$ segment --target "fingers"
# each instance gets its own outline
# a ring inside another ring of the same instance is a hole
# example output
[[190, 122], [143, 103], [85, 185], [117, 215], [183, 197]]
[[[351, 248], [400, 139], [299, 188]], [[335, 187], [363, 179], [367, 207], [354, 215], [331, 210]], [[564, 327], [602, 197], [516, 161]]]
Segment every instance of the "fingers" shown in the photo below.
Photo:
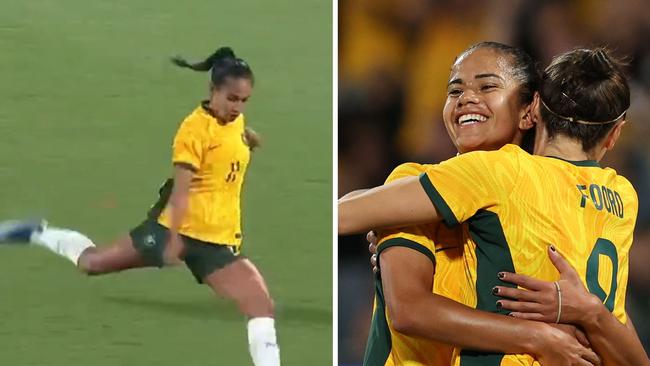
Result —
[[528, 320], [547, 322], [548, 321], [548, 317], [544, 316], [543, 314], [537, 313], [528, 313], [516, 312], [512, 312], [508, 315], [515, 317], [516, 318]]
[[377, 274], [379, 270], [377, 264], [377, 239], [376, 235], [374, 231], [371, 231], [366, 234], [366, 239], [369, 243], [368, 249], [371, 254], [372, 252], [372, 257], [371, 255], [370, 262], [372, 267], [373, 273]]
[[545, 289], [547, 282], [540, 280], [527, 276], [509, 272], [499, 272], [499, 279], [502, 281], [511, 283], [527, 289], [537, 291]]
[[497, 303], [497, 309], [501, 309], [508, 310], [516, 312], [525, 313], [540, 313], [542, 309], [540, 304], [531, 302], [527, 302], [504, 300], [498, 300]]
[[366, 236], [366, 240], [370, 243], [376, 245], [377, 243], [377, 239], [376, 235], [374, 231], [369, 231]]
[[548, 247], [548, 254], [550, 259], [561, 275], [567, 276], [567, 275], [574, 278], [578, 278], [578, 274], [575, 270], [570, 264], [557, 250], [553, 245]]
[[586, 349], [582, 355], [583, 360], [585, 360], [588, 362], [587, 365], [599, 365], [601, 364], [600, 359], [597, 354], [590, 349]]
[[373, 254], [377, 254], [377, 239], [375, 234], [374, 231], [369, 231], [366, 236], [366, 240], [370, 243], [368, 247], [369, 252]]
[[574, 334], [576, 337], [576, 338], [580, 344], [586, 347], [590, 347], [590, 343], [586, 335], [582, 330], [578, 329], [576, 329]]
[[582, 359], [580, 359], [576, 365], [581, 366], [593, 366], [594, 364], [586, 360]]
[[501, 297], [505, 297], [521, 301], [535, 302], [539, 302], [538, 293], [536, 292], [515, 288], [499, 286], [495, 286], [493, 289], [493, 294]]

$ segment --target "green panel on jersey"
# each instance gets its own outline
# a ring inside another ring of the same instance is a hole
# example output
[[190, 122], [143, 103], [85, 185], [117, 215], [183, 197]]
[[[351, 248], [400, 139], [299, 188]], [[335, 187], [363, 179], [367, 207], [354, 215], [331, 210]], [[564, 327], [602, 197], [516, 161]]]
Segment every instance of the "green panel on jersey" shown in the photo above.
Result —
[[[498, 273], [503, 271], [515, 272], [514, 265], [501, 223], [497, 214], [484, 210], [480, 210], [468, 221], [470, 234], [476, 245], [477, 271], [477, 281], [476, 285], [477, 293], [477, 309], [506, 315], [507, 311], [497, 309], [496, 302], [499, 298], [492, 294], [492, 287], [497, 286], [517, 287], [515, 285], [499, 281]], [[461, 366], [499, 366], [505, 354], [463, 350], [461, 354]]]

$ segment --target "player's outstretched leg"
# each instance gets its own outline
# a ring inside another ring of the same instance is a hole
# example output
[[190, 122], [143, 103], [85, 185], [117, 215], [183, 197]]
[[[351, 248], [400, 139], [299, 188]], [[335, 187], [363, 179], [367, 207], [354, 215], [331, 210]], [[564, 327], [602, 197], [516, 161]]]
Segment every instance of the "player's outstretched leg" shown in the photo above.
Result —
[[137, 268], [146, 266], [141, 256], [132, 245], [131, 237], [128, 235], [107, 246], [96, 247], [92, 240], [83, 234], [74, 230], [52, 227], [48, 227], [45, 221], [23, 220], [0, 222], [0, 242], [9, 243], [31, 243], [46, 248], [56, 254], [68, 259], [83, 272], [89, 275], [94, 275], [111, 273], [131, 268]]
[[113, 273], [134, 268], [141, 268], [151, 266], [151, 264], [147, 264], [140, 253], [133, 247], [131, 236], [127, 235], [108, 245], [97, 247], [89, 247], [80, 255], [77, 265], [80, 270], [89, 275], [97, 275]]
[[248, 332], [249, 350], [255, 366], [280, 366], [280, 358], [275, 329], [273, 303], [264, 280], [255, 266], [247, 259], [241, 258], [226, 266], [211, 273], [203, 278], [203, 282], [207, 284], [218, 294], [235, 301], [242, 313], [248, 317]]
[[85, 235], [76, 231], [60, 228], [43, 226], [42, 230], [38, 230], [32, 233], [30, 237], [30, 243], [46, 248], [56, 254], [68, 259], [76, 266], [79, 259], [83, 252], [89, 248], [94, 248], [95, 244]]
[[35, 233], [43, 231], [48, 224], [43, 220], [10, 220], [0, 222], [0, 243], [29, 243], [31, 236]]

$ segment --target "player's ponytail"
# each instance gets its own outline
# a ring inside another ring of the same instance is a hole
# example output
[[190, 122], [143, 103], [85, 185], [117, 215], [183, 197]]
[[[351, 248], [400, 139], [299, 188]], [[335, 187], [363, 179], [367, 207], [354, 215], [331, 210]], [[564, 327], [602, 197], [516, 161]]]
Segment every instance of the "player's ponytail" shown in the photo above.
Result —
[[555, 57], [549, 66], [545, 69], [540, 90], [541, 116], [551, 139], [559, 133], [580, 141], [585, 151], [591, 150], [602, 140], [618, 121], [622, 119], [630, 105], [630, 89], [623, 69], [624, 63], [613, 56], [609, 50], [601, 47], [593, 49], [576, 49]]
[[211, 81], [214, 87], [220, 87], [228, 77], [239, 78], [245, 78], [254, 81], [253, 73], [249, 65], [243, 59], [237, 58], [231, 47], [221, 47], [203, 61], [195, 63], [190, 63], [180, 56], [172, 57], [171, 62], [177, 66], [203, 72], [211, 71]]
[[190, 63], [180, 56], [176, 56], [171, 58], [172, 63], [179, 67], [191, 69], [195, 71], [201, 71], [203, 72], [211, 70], [214, 65], [219, 61], [228, 58], [235, 59], [236, 57], [233, 51], [230, 47], [221, 47], [203, 61], [195, 63]]

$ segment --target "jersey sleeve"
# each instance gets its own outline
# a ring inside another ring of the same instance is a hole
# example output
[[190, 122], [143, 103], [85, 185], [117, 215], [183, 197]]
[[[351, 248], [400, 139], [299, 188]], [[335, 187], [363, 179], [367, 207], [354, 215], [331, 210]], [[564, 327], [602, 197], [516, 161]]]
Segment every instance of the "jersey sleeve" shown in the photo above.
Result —
[[397, 246], [406, 247], [417, 251], [426, 256], [435, 264], [435, 243], [427, 233], [426, 227], [422, 225], [392, 230], [383, 230], [377, 233], [379, 239], [377, 251], [380, 256], [382, 251], [390, 247]]
[[191, 120], [186, 120], [181, 125], [174, 139], [173, 145], [172, 160], [173, 164], [188, 164], [195, 170], [199, 170], [205, 149], [205, 143], [202, 135], [193, 124]]
[[448, 160], [439, 164], [426, 166], [426, 171], [420, 174], [420, 182], [426, 193], [446, 224], [452, 227], [471, 218], [480, 209], [494, 209], [507, 201], [509, 194], [515, 187], [519, 178], [519, 158], [517, 153], [500, 150], [487, 152], [483, 151], [467, 153]]
[[[435, 252], [435, 245], [431, 237], [427, 232], [426, 226], [422, 225], [390, 230], [384, 230], [377, 233], [379, 241], [377, 250], [380, 255], [383, 250], [393, 246], [400, 246], [409, 248], [417, 251], [426, 256], [435, 264], [434, 254]], [[414, 163], [406, 163], [396, 167], [386, 180], [387, 183], [407, 177], [417, 176], [425, 171], [425, 166]]]
[[426, 171], [425, 166], [420, 164], [414, 163], [404, 163], [395, 168], [391, 173], [386, 180], [384, 184], [386, 184], [402, 178], [409, 177], [418, 176], [422, 173]]

